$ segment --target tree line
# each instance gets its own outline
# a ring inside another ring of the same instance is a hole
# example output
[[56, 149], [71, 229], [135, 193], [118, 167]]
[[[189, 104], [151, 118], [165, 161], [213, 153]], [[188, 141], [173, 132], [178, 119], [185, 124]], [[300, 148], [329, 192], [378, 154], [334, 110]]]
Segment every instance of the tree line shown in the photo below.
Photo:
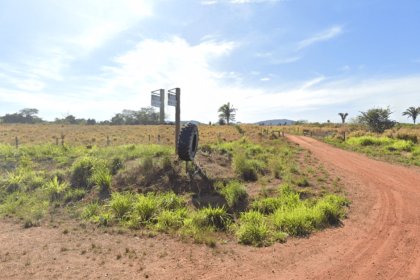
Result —
[[0, 123], [10, 123], [33, 124], [45, 123], [66, 124], [93, 125], [155, 125], [159, 124], [160, 114], [156, 112], [154, 107], [145, 107], [137, 111], [135, 110], [124, 110], [120, 113], [116, 113], [110, 120], [98, 121], [94, 119], [77, 118], [75, 116], [68, 113], [60, 118], [55, 118], [55, 120], [51, 122], [44, 120], [38, 116], [39, 110], [35, 108], [26, 108], [12, 114], [7, 114], [3, 116], [0, 116]]

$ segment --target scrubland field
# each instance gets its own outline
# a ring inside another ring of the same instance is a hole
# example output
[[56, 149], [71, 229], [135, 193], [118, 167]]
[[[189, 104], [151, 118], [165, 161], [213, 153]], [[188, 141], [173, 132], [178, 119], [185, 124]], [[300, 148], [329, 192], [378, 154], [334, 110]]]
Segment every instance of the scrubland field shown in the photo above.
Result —
[[[103, 233], [118, 231], [137, 235], [139, 230], [144, 235], [168, 234], [181, 242], [204, 243], [211, 247], [217, 246], [229, 240], [253, 246], [267, 246], [275, 242], [286, 242], [288, 237], [308, 235], [313, 231], [339, 224], [346, 214], [346, 206], [349, 202], [344, 196], [343, 182], [337, 177], [332, 177], [309, 151], [292, 144], [284, 138], [271, 134], [257, 126], [244, 125], [239, 128], [232, 126], [199, 126], [200, 143], [196, 161], [187, 166], [174, 155], [174, 126], [102, 126], [12, 125], [0, 127], [0, 161], [2, 178], [0, 182], [0, 215], [27, 228], [37, 226], [60, 227], [65, 235], [73, 230], [65, 224], [71, 219], [98, 226]], [[54, 138], [64, 135], [64, 144], [56, 145]], [[11, 140], [15, 137], [21, 140], [17, 149]], [[200, 174], [192, 175], [199, 165], [202, 170]], [[106, 148], [107, 134], [113, 143]], [[161, 135], [162, 142], [157, 144], [157, 135]], [[148, 143], [148, 135], [155, 140]]]
[[[340, 259], [344, 250], [348, 259], [337, 265], [336, 276], [355, 258], [351, 248], [365, 247], [374, 248], [387, 244], [393, 248], [395, 242], [404, 242], [404, 255], [409, 255], [416, 231], [401, 224], [398, 228], [398, 235], [380, 234], [394, 228], [396, 215], [387, 214], [390, 210], [408, 214], [412, 213], [393, 208], [403, 206], [398, 199], [379, 200], [381, 196], [393, 198], [386, 188], [413, 188], [416, 170], [374, 161], [363, 156], [338, 150], [309, 137], [293, 136], [309, 130], [307, 126], [278, 127], [274, 126], [199, 126], [199, 148], [194, 162], [180, 162], [174, 152], [174, 126], [2, 125], [0, 129], [0, 242], [0, 270], [6, 278], [78, 278], [107, 277], [111, 279], [136, 279], [140, 276], [153, 279], [168, 279], [175, 275], [178, 279], [217, 278], [257, 278], [261, 274], [278, 280], [277, 270], [290, 276], [300, 275], [304, 278], [318, 272], [325, 280], [334, 265], [330, 258]], [[419, 165], [418, 141], [416, 129], [397, 128], [391, 132], [393, 136], [370, 134], [362, 130], [349, 131], [347, 126], [332, 126], [323, 129], [333, 132], [330, 136], [318, 139], [340, 148], [363, 153], [375, 158], [411, 165]], [[378, 242], [372, 243], [367, 233], [378, 228]], [[372, 249], [361, 255], [370, 258], [378, 253]], [[271, 131], [285, 131], [287, 139]], [[353, 265], [348, 273], [365, 266]], [[394, 275], [396, 270], [388, 269], [384, 274]], [[371, 186], [379, 186], [379, 197]], [[347, 131], [346, 142], [342, 136], [341, 131]], [[389, 253], [386, 258], [392, 261], [394, 254]], [[377, 273], [376, 268], [369, 268], [369, 273]], [[388, 176], [398, 176], [396, 183]], [[296, 269], [297, 263], [307, 270]], [[365, 165], [375, 166], [366, 171]], [[110, 137], [110, 146], [106, 141], [106, 136]], [[20, 142], [15, 147], [15, 136]]]

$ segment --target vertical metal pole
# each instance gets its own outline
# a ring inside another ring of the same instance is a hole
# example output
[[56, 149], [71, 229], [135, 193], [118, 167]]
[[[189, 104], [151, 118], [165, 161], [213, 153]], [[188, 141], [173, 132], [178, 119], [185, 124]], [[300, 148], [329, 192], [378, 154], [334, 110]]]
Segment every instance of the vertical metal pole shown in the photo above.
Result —
[[109, 136], [107, 136], [107, 146], [109, 146]]
[[176, 106], [175, 125], [175, 153], [176, 155], [178, 151], [178, 147], [177, 147], [180, 130], [180, 88], [176, 88], [176, 102], [177, 102]]
[[18, 138], [16, 137], [15, 136], [16, 148], [18, 148]]
[[158, 141], [160, 144], [160, 133], [158, 136]]
[[346, 141], [346, 135], [344, 130], [343, 134], [344, 138], [344, 141]]
[[161, 103], [160, 108], [160, 122], [162, 125], [165, 121], [164, 119], [165, 117], [165, 102], [164, 104], [165, 100], [165, 91], [164, 89], [160, 89], [160, 99]]
[[58, 147], [58, 137], [56, 137], [56, 144]]

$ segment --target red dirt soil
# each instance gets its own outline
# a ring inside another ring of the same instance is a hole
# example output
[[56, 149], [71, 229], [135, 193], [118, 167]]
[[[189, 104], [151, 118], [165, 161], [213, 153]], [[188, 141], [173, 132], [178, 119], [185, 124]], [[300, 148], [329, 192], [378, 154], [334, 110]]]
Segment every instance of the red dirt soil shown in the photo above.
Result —
[[[63, 234], [62, 228], [58, 229], [42, 227], [24, 229], [20, 226], [6, 221], [0, 221], [0, 279], [91, 279], [95, 278], [112, 279], [146, 279], [175, 279], [420, 279], [419, 218], [420, 170], [416, 168], [406, 168], [371, 159], [363, 155], [338, 149], [307, 137], [288, 135], [289, 139], [312, 151], [332, 176], [339, 176], [346, 186], [346, 195], [352, 202], [348, 215], [341, 228], [333, 228], [314, 233], [308, 238], [289, 239], [286, 243], [264, 248], [255, 248], [229, 242], [223, 246], [218, 242], [217, 248], [182, 243], [167, 235], [159, 235], [153, 238], [142, 236], [104, 234], [90, 224], [87, 233], [71, 231], [73, 225], [69, 224], [70, 234]], [[96, 248], [92, 248], [92, 243], [96, 243]]]

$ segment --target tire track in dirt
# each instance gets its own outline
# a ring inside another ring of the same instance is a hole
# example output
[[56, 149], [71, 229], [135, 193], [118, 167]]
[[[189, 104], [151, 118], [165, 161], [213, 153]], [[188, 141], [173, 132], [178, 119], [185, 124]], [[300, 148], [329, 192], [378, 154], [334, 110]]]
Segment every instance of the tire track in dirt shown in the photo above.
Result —
[[[366, 187], [378, 193], [377, 200], [374, 207], [379, 213], [365, 235], [359, 237], [350, 235], [344, 242], [347, 249], [340, 245], [336, 247], [346, 252], [334, 266], [322, 269], [310, 278], [317, 279], [420, 279], [420, 254], [418, 248], [419, 236], [418, 232], [420, 223], [419, 214], [418, 197], [420, 193], [420, 174], [410, 169], [392, 165], [370, 159], [363, 155], [338, 149], [324, 143], [315, 140], [311, 138], [288, 135], [287, 137], [301, 146], [310, 149], [314, 155], [330, 166], [348, 173], [352, 174], [362, 181]], [[358, 200], [352, 202], [357, 204]]]

